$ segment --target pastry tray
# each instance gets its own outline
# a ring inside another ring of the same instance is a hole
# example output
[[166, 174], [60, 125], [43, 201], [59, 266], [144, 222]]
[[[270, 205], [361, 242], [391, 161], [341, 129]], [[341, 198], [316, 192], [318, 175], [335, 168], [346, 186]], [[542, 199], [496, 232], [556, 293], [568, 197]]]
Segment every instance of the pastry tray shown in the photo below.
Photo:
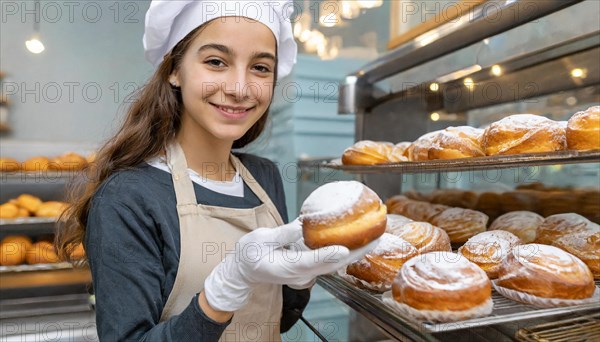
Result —
[[413, 162], [403, 162], [375, 165], [343, 165], [340, 159], [335, 159], [329, 162], [322, 164], [322, 166], [333, 169], [342, 170], [351, 173], [428, 173], [481, 170], [549, 165], [564, 164], [600, 162], [600, 150], [586, 151], [572, 151], [561, 151], [541, 153], [479, 157], [445, 160], [437, 160]]
[[58, 263], [37, 264], [29, 265], [27, 264], [11, 266], [0, 266], [0, 274], [12, 273], [29, 272], [45, 271], [49, 270], [68, 269], [72, 269], [73, 265], [68, 262], [60, 262]]
[[[333, 274], [318, 277], [318, 284], [343, 302], [368, 318], [389, 334], [399, 339], [412, 336], [423, 340], [423, 332], [430, 333], [436, 333], [485, 326], [524, 320], [592, 310], [600, 310], [600, 303], [595, 303], [575, 306], [541, 309], [513, 301], [502, 296], [493, 290], [492, 295], [494, 306], [492, 313], [486, 317], [470, 319], [458, 322], [433, 324], [433, 323], [417, 321], [397, 313], [381, 301], [381, 294], [377, 294], [357, 288], [353, 285], [337, 275]], [[600, 285], [600, 281], [596, 281], [596, 285]]]
[[24, 217], [26, 218], [6, 219], [0, 219], [0, 237], [5, 235], [14, 234], [51, 234], [55, 232], [57, 224], [57, 218], [53, 217], [52, 218], [32, 217]]

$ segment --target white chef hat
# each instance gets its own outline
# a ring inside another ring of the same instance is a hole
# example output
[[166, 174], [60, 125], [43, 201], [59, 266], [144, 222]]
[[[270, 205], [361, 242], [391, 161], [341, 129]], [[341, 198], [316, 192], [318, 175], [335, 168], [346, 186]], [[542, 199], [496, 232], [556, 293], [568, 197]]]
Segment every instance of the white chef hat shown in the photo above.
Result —
[[199, 0], [183, 1], [175, 0], [159, 1], [153, 0], [147, 12], [145, 20], [145, 32], [143, 38], [146, 59], [156, 67], [163, 61], [163, 57], [181, 40], [188, 34], [199, 26], [218, 17], [231, 16], [246, 17], [260, 22], [270, 28], [277, 40], [278, 64], [278, 78], [282, 78], [289, 74], [296, 61], [297, 48], [293, 35], [291, 23], [291, 17], [294, 8], [291, 0], [283, 0], [279, 1], [267, 0], [238, 1], [224, 0]]

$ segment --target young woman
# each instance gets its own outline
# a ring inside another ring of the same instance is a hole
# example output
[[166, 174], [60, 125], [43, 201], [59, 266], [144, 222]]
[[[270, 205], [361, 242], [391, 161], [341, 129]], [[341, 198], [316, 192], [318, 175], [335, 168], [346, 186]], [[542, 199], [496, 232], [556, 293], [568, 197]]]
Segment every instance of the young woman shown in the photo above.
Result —
[[301, 226], [296, 220], [288, 224], [282, 182], [274, 163], [262, 158], [232, 151], [245, 146], [257, 138], [265, 126], [277, 78], [287, 75], [295, 61], [296, 48], [288, 19], [292, 8], [288, 2], [259, 1], [251, 8], [243, 1], [234, 6], [232, 1], [153, 1], [147, 14], [144, 41], [147, 56], [156, 67], [155, 73], [129, 109], [122, 127], [98, 152], [94, 172], [90, 172], [84, 191], [78, 195], [66, 217], [66, 227], [57, 236], [57, 248], [65, 259], [79, 242], [83, 241], [93, 278], [98, 333], [101, 340], [125, 340], [170, 341], [193, 340], [280, 340], [280, 333], [296, 321], [308, 299], [308, 290], [317, 275], [329, 273], [362, 256], [373, 245], [351, 252], [340, 246], [326, 250], [290, 249], [286, 245], [301, 242]]

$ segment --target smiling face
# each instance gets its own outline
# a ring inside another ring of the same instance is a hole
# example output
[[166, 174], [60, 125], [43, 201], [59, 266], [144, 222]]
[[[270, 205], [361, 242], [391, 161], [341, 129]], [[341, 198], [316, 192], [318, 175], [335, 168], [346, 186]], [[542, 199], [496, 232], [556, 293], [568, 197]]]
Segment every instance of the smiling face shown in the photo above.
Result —
[[194, 39], [184, 55], [179, 68], [170, 76], [170, 82], [180, 85], [183, 102], [182, 121], [181, 129], [184, 134], [191, 136], [201, 135], [215, 143], [232, 143], [243, 136], [260, 118], [267, 110], [271, 102], [276, 64], [276, 40], [271, 30], [262, 23], [239, 17], [223, 17], [208, 23]]

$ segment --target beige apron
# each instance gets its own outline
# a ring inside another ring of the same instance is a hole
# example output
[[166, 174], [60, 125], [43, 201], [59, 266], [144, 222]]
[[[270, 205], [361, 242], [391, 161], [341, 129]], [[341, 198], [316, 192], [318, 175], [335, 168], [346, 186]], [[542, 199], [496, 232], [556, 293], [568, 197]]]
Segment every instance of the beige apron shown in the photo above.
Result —
[[[276, 208], [266, 193], [238, 159], [231, 154], [230, 160], [244, 181], [262, 202], [260, 206], [249, 209], [237, 209], [197, 204], [194, 188], [188, 173], [187, 163], [182, 148], [178, 143], [174, 143], [167, 149], [167, 163], [171, 171], [177, 200], [177, 208], [180, 225], [180, 243], [181, 249], [178, 269], [174, 285], [161, 316], [161, 321], [181, 313], [189, 304], [194, 295], [203, 289], [204, 281], [211, 271], [229, 253], [234, 251], [235, 243], [246, 233], [259, 227], [274, 227], [282, 225], [283, 221]], [[231, 323], [221, 337], [221, 341], [280, 341], [279, 325], [282, 307], [281, 285], [261, 284], [253, 291], [248, 304], [243, 308], [235, 312]]]

